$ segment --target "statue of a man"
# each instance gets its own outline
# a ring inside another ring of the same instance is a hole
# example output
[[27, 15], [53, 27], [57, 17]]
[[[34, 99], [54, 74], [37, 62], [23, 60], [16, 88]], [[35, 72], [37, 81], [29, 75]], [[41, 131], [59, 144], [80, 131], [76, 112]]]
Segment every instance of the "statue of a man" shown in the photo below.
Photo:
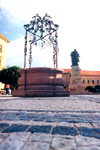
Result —
[[74, 51], [71, 52], [71, 54], [72, 66], [78, 66], [79, 58], [80, 57], [78, 52], [77, 52], [75, 48]]

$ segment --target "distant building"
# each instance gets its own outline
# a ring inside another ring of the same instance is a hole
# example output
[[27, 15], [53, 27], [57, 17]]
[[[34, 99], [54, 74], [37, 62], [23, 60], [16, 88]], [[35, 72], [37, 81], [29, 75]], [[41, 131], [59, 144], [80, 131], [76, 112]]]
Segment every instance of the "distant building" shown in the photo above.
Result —
[[[90, 71], [86, 70], [88, 71], [84, 70], [81, 70], [81, 80], [85, 87], [86, 88], [88, 86], [92, 86], [93, 87], [97, 85], [100, 85], [100, 71]], [[71, 77], [71, 72], [70, 74], [71, 70], [72, 69], [62, 69], [64, 70], [63, 77], [64, 81], [64, 85], [68, 90], [69, 86]]]
[[69, 86], [71, 78], [70, 70], [71, 71], [70, 69], [63, 69], [64, 71], [63, 75], [64, 83], [64, 87], [68, 90], [69, 90]]
[[[0, 70], [4, 68], [5, 68], [6, 56], [6, 49], [7, 43], [9, 43], [8, 39], [0, 33]], [[4, 88], [4, 86], [1, 82], [0, 85], [0, 89]]]

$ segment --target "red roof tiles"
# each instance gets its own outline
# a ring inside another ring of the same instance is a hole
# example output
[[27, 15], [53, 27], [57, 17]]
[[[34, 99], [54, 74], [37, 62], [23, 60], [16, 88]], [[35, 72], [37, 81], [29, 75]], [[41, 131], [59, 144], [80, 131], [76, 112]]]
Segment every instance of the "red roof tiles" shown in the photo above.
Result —
[[[91, 71], [85, 70], [81, 70], [81, 75], [100, 75], [100, 71]], [[63, 69], [65, 74], [65, 72], [66, 72], [70, 73], [71, 71], [71, 69]]]

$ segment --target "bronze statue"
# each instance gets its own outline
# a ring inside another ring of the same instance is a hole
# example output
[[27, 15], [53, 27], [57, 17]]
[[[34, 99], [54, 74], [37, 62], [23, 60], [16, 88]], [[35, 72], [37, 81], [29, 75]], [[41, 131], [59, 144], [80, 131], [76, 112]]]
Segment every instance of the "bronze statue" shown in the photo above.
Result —
[[74, 51], [71, 52], [71, 54], [72, 66], [78, 66], [79, 58], [80, 57], [78, 52], [77, 52], [75, 48]]

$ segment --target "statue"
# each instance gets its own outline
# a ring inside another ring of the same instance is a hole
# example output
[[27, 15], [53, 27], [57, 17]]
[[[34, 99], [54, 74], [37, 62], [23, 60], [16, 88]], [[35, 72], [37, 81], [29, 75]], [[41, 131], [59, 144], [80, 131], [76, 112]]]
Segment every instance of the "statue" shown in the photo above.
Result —
[[71, 54], [72, 66], [78, 66], [79, 58], [80, 57], [78, 52], [77, 52], [75, 48], [73, 52], [71, 52]]

